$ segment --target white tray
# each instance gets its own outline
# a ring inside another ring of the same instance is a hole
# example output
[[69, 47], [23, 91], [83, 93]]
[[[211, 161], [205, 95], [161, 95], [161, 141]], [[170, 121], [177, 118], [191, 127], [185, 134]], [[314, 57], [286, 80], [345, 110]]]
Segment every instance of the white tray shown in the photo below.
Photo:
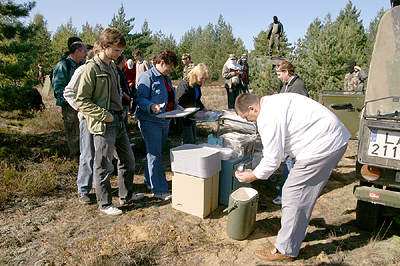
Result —
[[198, 108], [187, 108], [182, 111], [180, 110], [175, 110], [168, 112], [157, 115], [156, 117], [161, 118], [171, 118], [184, 117], [200, 109]]

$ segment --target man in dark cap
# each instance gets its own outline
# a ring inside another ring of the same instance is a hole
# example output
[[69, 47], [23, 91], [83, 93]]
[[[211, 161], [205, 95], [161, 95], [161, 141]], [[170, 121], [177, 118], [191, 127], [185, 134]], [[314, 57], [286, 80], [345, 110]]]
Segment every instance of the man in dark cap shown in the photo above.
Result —
[[183, 72], [183, 79], [187, 78], [188, 73], [193, 69], [195, 65], [194, 64], [191, 60], [190, 54], [186, 53], [182, 55], [181, 60], [182, 62], [185, 66]]
[[280, 37], [282, 36], [283, 32], [283, 27], [282, 23], [278, 20], [277, 16], [274, 16], [273, 19], [273, 23], [270, 24], [267, 36], [267, 38], [269, 41], [269, 55], [272, 56], [272, 54], [274, 43], [275, 43], [277, 54], [278, 58], [280, 55]]
[[73, 36], [72, 36], [68, 38], [67, 43], [68, 51], [63, 53], [61, 57], [61, 60], [65, 59], [64, 60], [68, 57], [71, 52], [71, 48], [72, 44], [79, 42], [83, 42], [82, 41], [79, 37]]
[[356, 65], [356, 61], [354, 60], [349, 60], [347, 63], [347, 72], [349, 72], [345, 75], [344, 82], [344, 90], [347, 91], [352, 91], [354, 92], [359, 91], [364, 92], [364, 81], [368, 76], [367, 72], [360, 67]]

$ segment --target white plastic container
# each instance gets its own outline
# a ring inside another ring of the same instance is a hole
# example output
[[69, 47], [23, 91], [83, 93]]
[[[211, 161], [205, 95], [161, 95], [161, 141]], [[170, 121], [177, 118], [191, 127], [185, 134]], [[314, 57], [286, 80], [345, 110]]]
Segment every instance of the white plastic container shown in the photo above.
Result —
[[170, 149], [171, 171], [191, 175], [197, 177], [203, 178], [207, 178], [212, 176], [217, 173], [221, 170], [221, 153], [219, 149], [206, 147], [198, 145], [190, 144], [186, 144]]

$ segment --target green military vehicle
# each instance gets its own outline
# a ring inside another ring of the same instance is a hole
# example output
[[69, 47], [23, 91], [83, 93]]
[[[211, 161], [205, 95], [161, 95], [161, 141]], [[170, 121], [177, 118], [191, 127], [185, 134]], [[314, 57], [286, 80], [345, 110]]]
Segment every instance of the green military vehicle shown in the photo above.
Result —
[[347, 91], [329, 90], [322, 90], [319, 96], [319, 102], [325, 106], [337, 116], [346, 127], [352, 135], [352, 139], [356, 139], [358, 136], [360, 117], [364, 104], [365, 95], [362, 91], [352, 92]]
[[400, 202], [400, 83], [400, 7], [392, 2], [392, 7], [382, 17], [378, 28], [369, 71], [369, 78], [365, 98], [365, 105], [362, 111], [360, 123], [358, 152], [356, 170], [356, 176], [360, 180], [360, 184], [354, 187], [353, 195], [357, 198], [356, 219], [358, 226], [363, 229], [371, 231], [377, 228], [383, 210], [391, 209], [399, 214]]

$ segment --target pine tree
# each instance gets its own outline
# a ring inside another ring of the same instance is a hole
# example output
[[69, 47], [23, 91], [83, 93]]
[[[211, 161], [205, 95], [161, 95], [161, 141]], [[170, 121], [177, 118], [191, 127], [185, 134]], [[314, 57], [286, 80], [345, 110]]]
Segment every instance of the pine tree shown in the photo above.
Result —
[[35, 6], [35, 2], [30, 2], [23, 4], [15, 4], [11, 1], [6, 2], [0, 2], [0, 85], [13, 84], [15, 85], [24, 83], [29, 84], [33, 84], [33, 76], [29, 74], [29, 70], [33, 69], [33, 65], [35, 58], [37, 46], [33, 42], [33, 38], [35, 35], [35, 29], [34, 25], [25, 26], [19, 19], [27, 17], [29, 13]]
[[38, 110], [42, 107], [41, 97], [39, 92], [32, 86], [38, 83], [37, 78], [37, 67], [34, 63], [37, 56], [38, 47], [35, 38], [36, 33], [40, 28], [32, 22], [28, 27], [18, 20], [27, 17], [29, 13], [35, 5], [35, 2], [31, 2], [22, 4], [16, 4], [11, 1], [0, 1], [0, 111], [7, 111], [20, 110], [25, 111], [34, 108]]
[[37, 48], [36, 53], [36, 57], [35, 61], [34, 66], [41, 64], [44, 68], [48, 74], [53, 66], [51, 64], [51, 53], [50, 49], [51, 43], [51, 34], [47, 28], [47, 22], [42, 14], [36, 13], [33, 19], [30, 23], [35, 30], [35, 35], [32, 39], [32, 43], [33, 42]]
[[373, 50], [378, 27], [380, 20], [385, 12], [384, 8], [382, 7], [377, 13], [376, 17], [371, 21], [369, 27], [367, 31], [367, 42], [365, 50], [366, 57], [368, 66], [369, 66], [371, 59]]
[[79, 36], [79, 33], [77, 28], [73, 26], [72, 19], [71, 17], [68, 22], [65, 25], [63, 24], [60, 25], [53, 36], [51, 43], [52, 59], [51, 57], [52, 63], [53, 68], [56, 64], [61, 58], [62, 54], [63, 54], [68, 51], [68, 46], [67, 42], [69, 37], [74, 36]]
[[87, 44], [94, 45], [95, 42], [99, 40], [100, 35], [103, 29], [103, 28], [101, 25], [97, 24], [94, 26], [90, 25], [87, 21], [86, 24], [82, 26], [82, 31], [79, 35], [79, 36], [82, 40], [83, 43]]
[[134, 27], [133, 21], [134, 23], [135, 18], [125, 19], [126, 16], [123, 4], [121, 2], [121, 6], [119, 10], [117, 15], [114, 14], [111, 23], [107, 26], [116, 28], [125, 36], [126, 36], [131, 32]]
[[308, 30], [305, 38], [300, 40], [298, 49], [296, 51], [293, 61], [297, 67], [297, 71], [308, 88], [311, 97], [317, 99], [321, 90], [339, 90], [343, 88], [343, 82], [346, 71], [346, 65], [349, 60], [355, 60], [357, 64], [365, 68], [367, 63], [367, 59], [364, 52], [367, 39], [366, 33], [362, 23], [359, 19], [361, 13], [349, 1], [345, 8], [340, 11], [339, 15], [335, 21], [331, 22], [330, 14], [328, 14], [321, 25], [317, 19], [313, 21]]

